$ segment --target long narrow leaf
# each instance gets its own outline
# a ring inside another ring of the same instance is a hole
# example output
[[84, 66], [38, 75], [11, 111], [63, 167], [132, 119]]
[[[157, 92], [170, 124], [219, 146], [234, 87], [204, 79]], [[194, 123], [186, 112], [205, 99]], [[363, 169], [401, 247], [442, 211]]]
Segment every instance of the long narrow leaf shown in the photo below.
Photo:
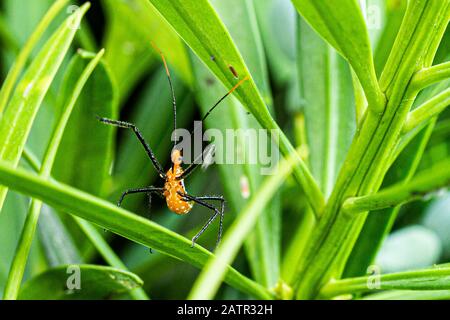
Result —
[[302, 19], [298, 28], [298, 65], [300, 77], [300, 95], [304, 102], [305, 123], [311, 168], [312, 172], [325, 195], [329, 195], [333, 187], [338, 172], [350, 145], [355, 131], [355, 114], [353, 106], [352, 80], [349, 68], [345, 61], [340, 57], [308, 26]]
[[[191, 248], [191, 241], [150, 221], [133, 214], [101, 199], [66, 185], [42, 179], [21, 169], [16, 169], [6, 162], [0, 161], [0, 183], [9, 187], [43, 201], [57, 209], [67, 212], [89, 221], [136, 242], [160, 251], [168, 255], [185, 261], [197, 267], [203, 267], [212, 254], [206, 250], [198, 246]], [[267, 290], [260, 285], [247, 278], [231, 267], [227, 267], [227, 271], [225, 281], [232, 286], [257, 298], [264, 299], [272, 297]]]
[[1, 88], [0, 95], [0, 114], [2, 113], [8, 103], [11, 94], [15, 83], [20, 75], [32, 51], [42, 36], [44, 32], [48, 27], [55, 17], [61, 10], [67, 4], [68, 0], [57, 0], [53, 5], [47, 12], [38, 25], [19, 54], [13, 66], [10, 70], [6, 79], [3, 84]]
[[[236, 73], [240, 79], [251, 75], [249, 71], [227, 30], [207, 0], [149, 0], [152, 4], [191, 48], [202, 61], [227, 88], [233, 87], [237, 82]], [[278, 126], [270, 114], [266, 105], [252, 78], [236, 89], [235, 93], [243, 104], [265, 129], [275, 129], [279, 134], [279, 146], [284, 156], [296, 154], [294, 148]], [[311, 205], [316, 213], [320, 212], [324, 204], [324, 199], [315, 181], [303, 161], [299, 158], [294, 173], [296, 180], [304, 190]], [[200, 24], [195, 21], [204, 21]]]
[[110, 298], [114, 295], [121, 294], [142, 286], [143, 282], [138, 276], [132, 273], [113, 268], [93, 265], [78, 265], [65, 265], [50, 269], [26, 282], [19, 295], [19, 299], [26, 300], [90, 300], [106, 299]]
[[189, 296], [190, 299], [212, 299], [219, 287], [227, 269], [227, 265], [233, 261], [247, 235], [250, 233], [258, 218], [267, 204], [280, 186], [291, 172], [298, 158], [293, 156], [279, 163], [279, 166], [275, 169], [274, 174], [266, 179], [258, 191], [254, 194], [246, 207], [228, 230], [225, 236], [222, 244], [217, 250], [216, 256], [211, 258], [198, 278]]
[[304, 0], [292, 0], [298, 11], [320, 35], [348, 60], [359, 79], [366, 95], [370, 109], [381, 111], [385, 103], [385, 99], [379, 87], [372, 55], [369, 37], [365, 22], [360, 9], [356, 0], [341, 0], [338, 6], [334, 2], [326, 1]]
[[[27, 217], [21, 235], [14, 259], [13, 261], [5, 290], [5, 299], [16, 299], [18, 294], [25, 267], [32, 241], [34, 236], [42, 206], [42, 202], [36, 199], [32, 199]], [[69, 97], [65, 108], [53, 133], [52, 138], [47, 148], [39, 173], [42, 178], [47, 179], [50, 175], [51, 171], [66, 125], [77, 100], [88, 79], [103, 55], [104, 51], [103, 49], [88, 65], [75, 86], [71, 96]]]
[[[222, 180], [227, 196], [227, 202], [232, 210], [238, 214], [248, 201], [248, 197], [258, 189], [263, 179], [263, 167], [272, 164], [262, 164], [260, 158], [256, 159], [255, 163], [250, 163], [251, 155], [258, 155], [258, 141], [250, 141], [248, 134], [254, 133], [258, 134], [261, 127], [254, 118], [248, 115], [238, 100], [233, 97], [228, 97], [221, 105], [206, 121], [207, 127], [221, 130], [224, 137], [226, 129], [233, 129], [236, 134], [236, 144], [233, 151], [218, 143], [216, 147], [216, 154], [228, 159], [233, 153], [235, 159], [246, 158], [245, 164], [219, 164]], [[258, 86], [269, 103], [271, 94], [268, 85], [267, 68], [252, 1], [231, 0], [231, 2], [211, 1], [218, 13], [229, 30], [236, 44], [240, 49]], [[255, 230], [246, 242], [246, 254], [255, 279], [267, 287], [274, 287], [279, 277], [280, 223], [281, 217], [279, 203], [275, 197], [258, 220]], [[211, 80], [214, 78], [210, 71], [196, 58], [192, 58], [199, 98], [204, 115], [218, 99], [227, 91], [220, 82]], [[248, 186], [248, 190], [242, 191], [243, 183]]]
[[[10, 103], [2, 118], [0, 120], [0, 140], [2, 143], [0, 146], [0, 159], [10, 161], [15, 167], [20, 158], [34, 119], [41, 104], [69, 48], [81, 19], [89, 7], [89, 2], [68, 18], [64, 22], [48, 41], [30, 66], [18, 85]], [[5, 187], [0, 187], [0, 207], [2, 206], [7, 190]]]

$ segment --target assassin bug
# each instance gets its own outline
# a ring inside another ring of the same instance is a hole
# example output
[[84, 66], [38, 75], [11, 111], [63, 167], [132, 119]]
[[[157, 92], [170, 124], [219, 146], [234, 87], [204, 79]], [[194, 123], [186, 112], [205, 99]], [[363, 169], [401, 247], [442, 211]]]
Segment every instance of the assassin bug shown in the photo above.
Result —
[[[151, 194], [156, 194], [166, 199], [167, 206], [171, 211], [177, 214], [182, 215], [189, 213], [195, 203], [205, 207], [213, 211], [213, 214], [201, 229], [192, 239], [192, 247], [195, 245], [196, 241], [215, 219], [220, 215], [219, 226], [219, 230], [216, 245], [217, 246], [221, 240], [224, 215], [225, 203], [223, 196], [194, 196], [187, 193], [184, 183], [184, 179], [188, 177], [198, 166], [197, 161], [195, 161], [186, 168], [182, 168], [182, 156], [181, 151], [174, 146], [171, 155], [171, 160], [172, 164], [169, 170], [165, 171], [155, 156], [149, 145], [144, 139], [138, 128], [132, 123], [104, 118], [99, 118], [100, 121], [106, 124], [122, 128], [127, 128], [133, 130], [138, 139], [144, 148], [158, 174], [164, 181], [164, 187], [159, 187], [151, 186], [127, 190], [123, 192], [118, 202], [118, 206], [121, 206], [122, 202], [127, 195], [138, 193], [146, 193], [151, 201]], [[160, 55], [163, 61], [172, 97], [173, 116], [173, 122], [174, 130], [176, 130], [176, 100], [170, 73], [164, 56], [161, 51], [152, 44], [155, 49]], [[210, 114], [221, 102], [244, 82], [250, 78], [247, 76], [241, 80], [209, 109], [209, 110], [203, 117], [201, 121], [204, 121]], [[220, 210], [211, 204], [210, 201], [215, 201], [220, 203]], [[174, 138], [176, 144], [178, 138]]]

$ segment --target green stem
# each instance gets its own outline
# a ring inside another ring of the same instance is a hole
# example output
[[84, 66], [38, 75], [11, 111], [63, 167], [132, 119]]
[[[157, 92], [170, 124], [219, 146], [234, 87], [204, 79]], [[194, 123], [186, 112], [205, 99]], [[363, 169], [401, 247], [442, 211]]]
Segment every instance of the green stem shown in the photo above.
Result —
[[294, 166], [298, 163], [299, 155], [291, 155], [288, 159], [281, 162], [273, 174], [264, 181], [260, 188], [255, 194], [241, 213], [229, 228], [223, 240], [222, 245], [218, 247], [216, 254], [208, 262], [195, 283], [188, 299], [212, 299], [219, 288], [226, 271], [227, 265], [231, 263], [237, 254], [242, 244], [255, 225], [258, 218], [274, 194], [292, 171]]
[[[416, 136], [423, 129], [431, 122], [436, 121], [436, 116], [427, 121], [422, 123], [418, 125], [413, 129], [407, 132], [402, 128], [402, 135], [398, 144], [395, 148], [391, 161], [394, 162], [408, 145]], [[440, 83], [424, 97], [420, 96], [420, 98], [429, 99], [433, 98], [433, 97], [438, 95], [446, 89], [450, 85], [450, 80], [447, 80]], [[440, 125], [438, 123], [437, 127], [438, 129]], [[439, 122], [442, 123], [442, 121]]]
[[387, 92], [394, 79], [397, 72], [400, 67], [403, 56], [409, 46], [418, 25], [422, 17], [424, 11], [427, 4], [427, 0], [416, 0], [412, 1], [408, 1], [407, 7], [401, 26], [383, 70], [379, 81], [382, 92]]
[[415, 290], [389, 290], [367, 295], [362, 298], [362, 300], [450, 300], [450, 290], [419, 290], [421, 291]]
[[430, 99], [409, 113], [408, 117], [402, 130], [403, 135], [404, 134], [412, 130], [422, 123], [430, 119], [435, 116], [441, 112], [450, 105], [450, 88]]
[[17, 57], [4, 82], [0, 91], [0, 114], [3, 112], [8, 102], [15, 83], [20, 75], [30, 55], [44, 32], [57, 15], [68, 2], [68, 0], [57, 0], [52, 6], [41, 20]]
[[[378, 190], [389, 167], [393, 149], [398, 141], [402, 127], [415, 96], [407, 89], [410, 81], [415, 72], [423, 66], [423, 59], [431, 40], [429, 34], [432, 29], [441, 34], [445, 28], [448, 21], [447, 16], [449, 1], [430, 1], [425, 4], [424, 12], [419, 15], [423, 18], [418, 19], [418, 25], [410, 25], [405, 28], [415, 30], [411, 38], [405, 46], [400, 46], [406, 51], [400, 54], [401, 62], [395, 69], [391, 83], [384, 83], [382, 87], [388, 90], [386, 94], [388, 98], [387, 106], [382, 114], [368, 112], [360, 129], [357, 133], [339, 175], [333, 192], [328, 202], [323, 215], [315, 228], [304, 256], [298, 265], [295, 286], [297, 298], [312, 298], [316, 296], [320, 287], [331, 278], [341, 276], [342, 267], [350, 254], [366, 219], [367, 214], [355, 215], [345, 214], [341, 207], [346, 198], [371, 194]], [[410, 21], [407, 16], [404, 21]], [[397, 55], [394, 49], [392, 54]]]
[[450, 77], [450, 61], [448, 62], [442, 63], [431, 67], [425, 68], [417, 72], [414, 76], [411, 81], [411, 87], [418, 91], [435, 83], [446, 79]]
[[[27, 216], [25, 222], [10, 270], [5, 289], [4, 298], [8, 300], [16, 299], [19, 293], [20, 287], [24, 272], [28, 256], [34, 236], [42, 204], [41, 200], [33, 199]], [[55, 129], [45, 154], [39, 174], [43, 179], [48, 179], [54, 162], [59, 145], [62, 139], [63, 133], [71, 113], [80, 94], [90, 76], [104, 54], [104, 50], [101, 50], [91, 62], [87, 66], [80, 77], [59, 121]]]
[[422, 198], [435, 191], [450, 185], [450, 170], [447, 169], [450, 167], [450, 159], [449, 159], [421, 173], [406, 184], [399, 183], [388, 188], [382, 190], [377, 193], [370, 195], [358, 197], [353, 197], [346, 200], [343, 205], [343, 209], [349, 213], [357, 213], [369, 211], [373, 211], [395, 206]]
[[446, 290], [450, 289], [450, 268], [443, 266], [437, 266], [432, 268], [420, 270], [394, 273], [390, 274], [374, 275], [338, 280], [333, 280], [328, 283], [321, 289], [320, 298], [330, 298], [345, 294], [361, 292], [367, 292], [373, 290]]
[[364, 91], [359, 81], [359, 80], [353, 70], [351, 70], [352, 80], [354, 91], [355, 99], [356, 123], [358, 128], [361, 123], [362, 123], [363, 116], [367, 108], [367, 99], [366, 99]]

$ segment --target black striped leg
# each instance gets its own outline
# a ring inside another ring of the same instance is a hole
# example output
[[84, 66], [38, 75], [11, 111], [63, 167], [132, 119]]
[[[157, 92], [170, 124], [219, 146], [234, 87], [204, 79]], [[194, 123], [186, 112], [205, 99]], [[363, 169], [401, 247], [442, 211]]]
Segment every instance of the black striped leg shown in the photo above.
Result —
[[138, 139], [141, 143], [150, 159], [153, 165], [159, 174], [164, 180], [166, 176], [166, 175], [163, 168], [156, 158], [153, 152], [148, 144], [143, 137], [140, 131], [134, 124], [122, 121], [115, 120], [111, 119], [98, 117], [98, 120], [106, 124], [107, 124], [122, 128], [128, 128], [133, 130]]
[[[125, 197], [126, 196], [130, 194], [141, 193], [147, 193], [149, 201], [149, 207], [151, 207], [151, 199], [152, 201], [151, 195], [152, 193], [156, 193], [161, 197], [164, 190], [164, 188], [160, 188], [151, 186], [149, 187], [140, 188], [125, 190], [127, 191], [123, 192], [117, 204], [120, 207]], [[153, 253], [152, 248], [149, 248], [150, 253]]]
[[[179, 193], [184, 201], [193, 201], [201, 205], [214, 211], [214, 213], [205, 224], [202, 228], [192, 239], [192, 247], [194, 247], [196, 241], [216, 218], [216, 217], [220, 215], [219, 226], [218, 239], [217, 237], [216, 248], [221, 240], [223, 228], [223, 223], [225, 204], [225, 199], [221, 196], [203, 196], [197, 197], [186, 194]], [[221, 207], [220, 212], [216, 207], [204, 201], [221, 201]]]
[[127, 191], [123, 192], [117, 204], [120, 207], [125, 197], [126, 196], [130, 194], [141, 193], [147, 193], [149, 196], [149, 201], [151, 205], [151, 193], [156, 193], [160, 195], [162, 195], [164, 188], [150, 186], [148, 187], [140, 188], [125, 190]]

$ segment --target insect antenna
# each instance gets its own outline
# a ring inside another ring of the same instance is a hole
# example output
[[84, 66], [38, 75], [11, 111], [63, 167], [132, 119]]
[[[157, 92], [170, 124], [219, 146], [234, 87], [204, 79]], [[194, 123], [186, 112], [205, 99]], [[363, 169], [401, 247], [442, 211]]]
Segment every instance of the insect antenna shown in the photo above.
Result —
[[160, 49], [155, 45], [153, 41], [152, 40], [151, 44], [155, 51], [157, 51], [161, 57], [164, 65], [169, 84], [171, 92], [172, 97], [173, 115], [174, 142], [174, 146], [176, 145], [177, 141], [176, 131], [177, 127], [177, 121], [176, 116], [177, 112], [176, 103], [176, 99], [173, 86], [171, 77], [169, 69], [165, 58], [164, 55]]
[[[222, 97], [214, 104], [202, 118], [201, 121], [202, 122], [206, 119], [219, 104], [232, 93], [240, 86], [246, 81], [249, 80], [249, 76], [247, 75], [234, 86]], [[197, 168], [199, 164], [197, 163], [200, 158], [203, 158], [203, 151], [184, 171], [181, 177], [183, 179], [187, 177], [189, 175]], [[193, 134], [198, 127], [191, 132], [191, 136]]]
[[249, 79], [249, 77], [248, 75], [241, 80], [221, 98], [213, 105], [203, 117], [201, 120], [203, 122], [211, 113], [221, 102], [239, 87], [243, 83]]

